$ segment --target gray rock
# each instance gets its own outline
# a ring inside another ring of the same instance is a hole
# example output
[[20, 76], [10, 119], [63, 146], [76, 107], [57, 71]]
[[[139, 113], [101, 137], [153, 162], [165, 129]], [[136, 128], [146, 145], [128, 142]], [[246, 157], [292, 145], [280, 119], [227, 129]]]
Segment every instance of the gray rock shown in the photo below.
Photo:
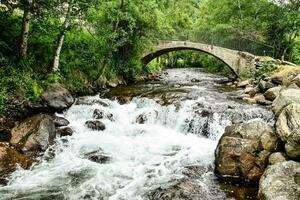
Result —
[[279, 138], [286, 143], [285, 148], [286, 152], [288, 156], [294, 159], [300, 159], [300, 104], [298, 104], [292, 103], [283, 109], [277, 120], [276, 125], [276, 132]]
[[276, 150], [278, 144], [278, 140], [274, 133], [272, 127], [266, 123], [260, 120], [256, 120], [237, 125], [226, 127], [225, 132], [221, 138], [217, 147], [215, 154], [215, 171], [219, 176], [224, 177], [228, 177], [235, 178], [240, 180], [254, 182], [258, 182], [259, 178], [263, 173], [267, 165], [269, 155]]
[[102, 119], [106, 118], [112, 121], [114, 120], [113, 118], [113, 114], [108, 112], [103, 111], [105, 110], [99, 109], [95, 109], [93, 114], [93, 118], [96, 119]]
[[286, 162], [281, 162], [274, 165], [269, 166], [261, 178], [259, 185], [259, 199], [270, 200], [300, 200], [300, 163], [292, 161], [288, 161]]
[[250, 85], [251, 83], [251, 81], [249, 80], [244, 80], [246, 81], [242, 81], [237, 83], [237, 87], [245, 87]]
[[259, 91], [262, 93], [264, 93], [271, 88], [275, 87], [275, 85], [273, 83], [264, 81], [260, 81], [258, 85]]
[[11, 138], [10, 143], [18, 149], [22, 150], [26, 155], [31, 156], [35, 156], [41, 152], [46, 150], [54, 142], [55, 136], [55, 126], [52, 117], [48, 115], [40, 114], [26, 119], [15, 126], [11, 131]]
[[105, 114], [104, 115], [104, 110], [96, 109], [95, 109], [93, 113], [93, 118], [96, 119], [103, 119]]
[[288, 161], [287, 160], [287, 158], [285, 154], [281, 152], [274, 152], [276, 153], [272, 153], [269, 157], [269, 164], [272, 165], [282, 162]]
[[279, 95], [274, 101], [272, 105], [272, 109], [276, 116], [277, 117], [278, 117], [284, 107], [285, 107], [292, 103], [296, 103], [300, 104], [300, 90], [298, 89], [285, 89], [281, 91]]
[[101, 149], [88, 153], [85, 154], [84, 157], [85, 158], [89, 160], [100, 164], [104, 164], [110, 161], [111, 157], [105, 153], [104, 153], [102, 149]]
[[87, 121], [85, 124], [87, 127], [93, 130], [101, 131], [105, 130], [106, 127], [105, 124], [100, 121], [94, 120], [96, 121]]
[[257, 88], [251, 87], [247, 87], [244, 91], [245, 94], [249, 94], [251, 96], [249, 97], [254, 97], [258, 91]]
[[61, 137], [70, 136], [74, 135], [73, 134], [73, 130], [69, 127], [61, 127], [57, 129], [56, 130], [56, 134]]
[[67, 126], [71, 123], [66, 119], [62, 117], [59, 117], [55, 116], [54, 119], [54, 123], [56, 127]]
[[42, 93], [42, 97], [43, 101], [45, 101], [49, 107], [58, 111], [61, 111], [65, 109], [70, 107], [74, 102], [74, 99], [70, 93], [63, 85], [55, 83], [56, 84], [52, 84], [48, 85], [47, 90]]
[[300, 74], [299, 74], [294, 78], [293, 83], [295, 83], [300, 89]]
[[267, 90], [264, 94], [264, 95], [267, 100], [274, 101], [279, 95], [281, 88], [279, 85], [278, 87], [274, 87]]
[[75, 105], [92, 105], [96, 104], [106, 107], [110, 106], [108, 104], [99, 99], [89, 99], [82, 97], [81, 97], [77, 99], [75, 103]]

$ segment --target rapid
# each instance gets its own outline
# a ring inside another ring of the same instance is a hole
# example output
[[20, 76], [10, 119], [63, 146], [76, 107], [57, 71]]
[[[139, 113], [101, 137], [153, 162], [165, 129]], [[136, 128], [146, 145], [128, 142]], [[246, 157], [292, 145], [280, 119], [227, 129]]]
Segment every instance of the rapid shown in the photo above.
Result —
[[[236, 98], [242, 91], [226, 86], [227, 78], [219, 75], [210, 74], [198, 69], [168, 69], [157, 80], [128, 86], [121, 86], [99, 95], [83, 98], [62, 114], [56, 114], [64, 117], [70, 121], [70, 126], [74, 132], [72, 136], [57, 138], [55, 144], [48, 149], [43, 157], [29, 170], [19, 169], [11, 175], [6, 186], [0, 186], [0, 199], [67, 199], [140, 200], [163, 199], [176, 199], [179, 195], [183, 199], [232, 199], [236, 198], [227, 194], [213, 173], [214, 163], [214, 152], [220, 138], [224, 132], [225, 126], [259, 118], [273, 124], [273, 113], [263, 106], [246, 104]], [[104, 131], [97, 131], [89, 129], [86, 125], [86, 121], [93, 120], [93, 114], [96, 109], [101, 110], [104, 114], [102, 121], [106, 127]], [[184, 184], [192, 190], [186, 198], [186, 193], [167, 197], [169, 193], [180, 192], [173, 185]], [[95, 157], [101, 159], [89, 159], [91, 154]]]

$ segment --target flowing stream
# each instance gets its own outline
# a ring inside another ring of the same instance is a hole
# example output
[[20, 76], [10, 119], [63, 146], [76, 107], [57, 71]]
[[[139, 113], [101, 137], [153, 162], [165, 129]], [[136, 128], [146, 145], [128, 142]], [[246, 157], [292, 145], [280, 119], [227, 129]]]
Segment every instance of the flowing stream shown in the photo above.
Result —
[[[75, 131], [72, 136], [56, 139], [56, 143], [48, 150], [39, 163], [33, 166], [31, 170], [24, 170], [20, 169], [13, 173], [6, 186], [0, 186], [0, 199], [92, 199], [115, 200], [179, 199], [235, 199], [234, 195], [230, 195], [226, 192], [213, 173], [214, 151], [221, 136], [226, 126], [258, 118], [273, 124], [273, 114], [267, 108], [256, 105], [250, 105], [236, 100], [235, 96], [239, 95], [241, 91], [225, 86], [226, 78], [221, 76], [209, 74], [196, 69], [172, 69], [166, 71], [158, 80], [129, 86], [120, 86], [100, 96], [86, 97], [61, 115], [70, 121], [70, 127]], [[103, 131], [94, 131], [86, 127], [85, 122], [92, 119], [95, 108], [101, 110], [104, 114], [102, 121], [107, 128]], [[190, 196], [180, 191], [183, 187], [177, 186], [184, 183], [188, 188]], [[174, 191], [181, 194], [168, 194]], [[88, 157], [93, 154], [94, 158]]]

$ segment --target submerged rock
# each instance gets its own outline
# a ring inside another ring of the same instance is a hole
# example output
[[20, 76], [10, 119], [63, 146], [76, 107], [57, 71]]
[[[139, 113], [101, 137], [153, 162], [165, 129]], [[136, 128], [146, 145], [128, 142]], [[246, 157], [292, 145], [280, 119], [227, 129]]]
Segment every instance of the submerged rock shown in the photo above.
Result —
[[26, 119], [18, 124], [12, 129], [11, 134], [11, 138], [10, 143], [15, 147], [23, 152], [27, 155], [31, 155], [34, 156], [41, 152], [46, 150], [49, 146], [49, 145], [53, 144], [55, 136], [55, 126], [52, 117], [48, 115], [40, 114]]
[[268, 162], [268, 158], [271, 153], [276, 150], [278, 141], [277, 137], [274, 134], [272, 127], [266, 123], [260, 120], [256, 120], [245, 123], [237, 125], [226, 127], [225, 132], [221, 138], [217, 147], [215, 154], [215, 171], [219, 176], [224, 177], [230, 177], [236, 179], [253, 182], [258, 182], [259, 178], [263, 173], [266, 167]]
[[292, 161], [288, 161], [286, 162], [281, 162], [271, 166], [267, 168], [264, 174], [261, 178], [259, 186], [259, 199], [268, 200], [300, 200], [300, 163]]
[[105, 124], [100, 121], [96, 120], [94, 121], [87, 121], [85, 124], [87, 127], [93, 130], [101, 131], [105, 130], [106, 127]]
[[104, 153], [102, 149], [99, 149], [99, 150], [88, 153], [85, 154], [84, 157], [85, 158], [89, 160], [100, 164], [104, 164], [110, 161], [111, 157], [105, 153]]
[[283, 110], [279, 116], [276, 123], [276, 130], [278, 135], [281, 140], [285, 142], [285, 150], [288, 156], [294, 159], [300, 160], [300, 104], [298, 104], [292, 103], [283, 109]]
[[21, 166], [21, 167], [26, 169], [29, 168], [32, 163], [26, 156], [20, 153], [12, 147], [7, 143], [2, 143], [1, 141], [0, 146], [0, 176], [1, 178], [7, 176], [7, 175], [15, 170], [17, 166]]
[[46, 102], [49, 107], [55, 110], [60, 111], [61, 111], [69, 107], [74, 103], [74, 99], [70, 93], [63, 85], [55, 83], [55, 84], [49, 84], [46, 91], [42, 93], [42, 99]]
[[113, 121], [113, 114], [108, 112], [103, 111], [105, 110], [99, 109], [95, 109], [93, 113], [93, 118], [96, 119], [102, 119], [106, 118], [112, 121]]

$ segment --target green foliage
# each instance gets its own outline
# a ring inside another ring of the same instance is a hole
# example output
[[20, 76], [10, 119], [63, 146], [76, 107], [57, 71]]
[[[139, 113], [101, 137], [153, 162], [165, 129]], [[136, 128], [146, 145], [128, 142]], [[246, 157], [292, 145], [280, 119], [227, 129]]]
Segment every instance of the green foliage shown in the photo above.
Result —
[[167, 55], [162, 56], [162, 63], [168, 67], [171, 68], [180, 68], [185, 67], [202, 68], [212, 73], [223, 72], [221, 73], [229, 74], [233, 72], [230, 69], [227, 65], [217, 58], [206, 53], [197, 52], [193, 51], [177, 51], [179, 52], [174, 52], [170, 53]]
[[40, 82], [40, 77], [36, 76], [33, 72], [31, 68], [24, 63], [21, 65], [16, 66], [6, 60], [1, 60], [0, 65], [0, 83], [1, 87], [0, 96], [0, 113], [5, 112], [6, 104], [10, 103], [11, 98], [14, 98], [20, 102], [31, 100], [35, 100], [39, 99], [43, 89], [42, 90], [43, 84], [41, 80]]
[[[220, 61], [209, 55], [200, 53], [184, 52], [177, 52], [162, 56], [160, 63], [155, 61], [147, 66], [143, 66], [140, 61], [141, 55], [160, 39], [173, 39], [202, 41], [223, 46], [230, 45], [234, 47], [242, 45], [250, 50], [256, 50], [260, 51], [274, 46], [276, 58], [283, 56], [287, 59], [296, 63], [300, 63], [300, 46], [299, 36], [300, 22], [299, 1], [280, 1], [276, 4], [269, 0], [175, 0], [149, 0], [145, 1], [137, 0], [107, 0], [103, 1], [93, 0], [53, 1], [35, 0], [33, 4], [26, 0], [17, 1], [6, 10], [1, 8], [0, 13], [0, 81], [1, 85], [0, 98], [0, 107], [4, 108], [10, 97], [18, 95], [25, 100], [37, 100], [48, 83], [63, 82], [73, 93], [88, 94], [106, 81], [111, 80], [124, 79], [128, 82], [133, 81], [142, 73], [151, 73], [159, 71], [165, 65], [159, 65], [163, 63], [169, 67], [202, 67], [211, 72], [228, 72], [229, 68]], [[31, 12], [27, 59], [19, 59], [19, 44], [22, 33], [23, 10], [31, 10]], [[60, 63], [59, 72], [49, 74], [58, 42], [62, 35], [65, 36], [60, 55]], [[270, 67], [265, 66], [261, 73], [268, 71]], [[69, 26], [64, 26], [67, 18]]]
[[265, 61], [267, 62], [263, 62], [262, 66], [260, 67], [258, 72], [256, 72], [256, 79], [260, 80], [261, 79], [266, 75], [270, 75], [273, 72], [278, 69], [278, 65], [275, 64], [271, 62]]

